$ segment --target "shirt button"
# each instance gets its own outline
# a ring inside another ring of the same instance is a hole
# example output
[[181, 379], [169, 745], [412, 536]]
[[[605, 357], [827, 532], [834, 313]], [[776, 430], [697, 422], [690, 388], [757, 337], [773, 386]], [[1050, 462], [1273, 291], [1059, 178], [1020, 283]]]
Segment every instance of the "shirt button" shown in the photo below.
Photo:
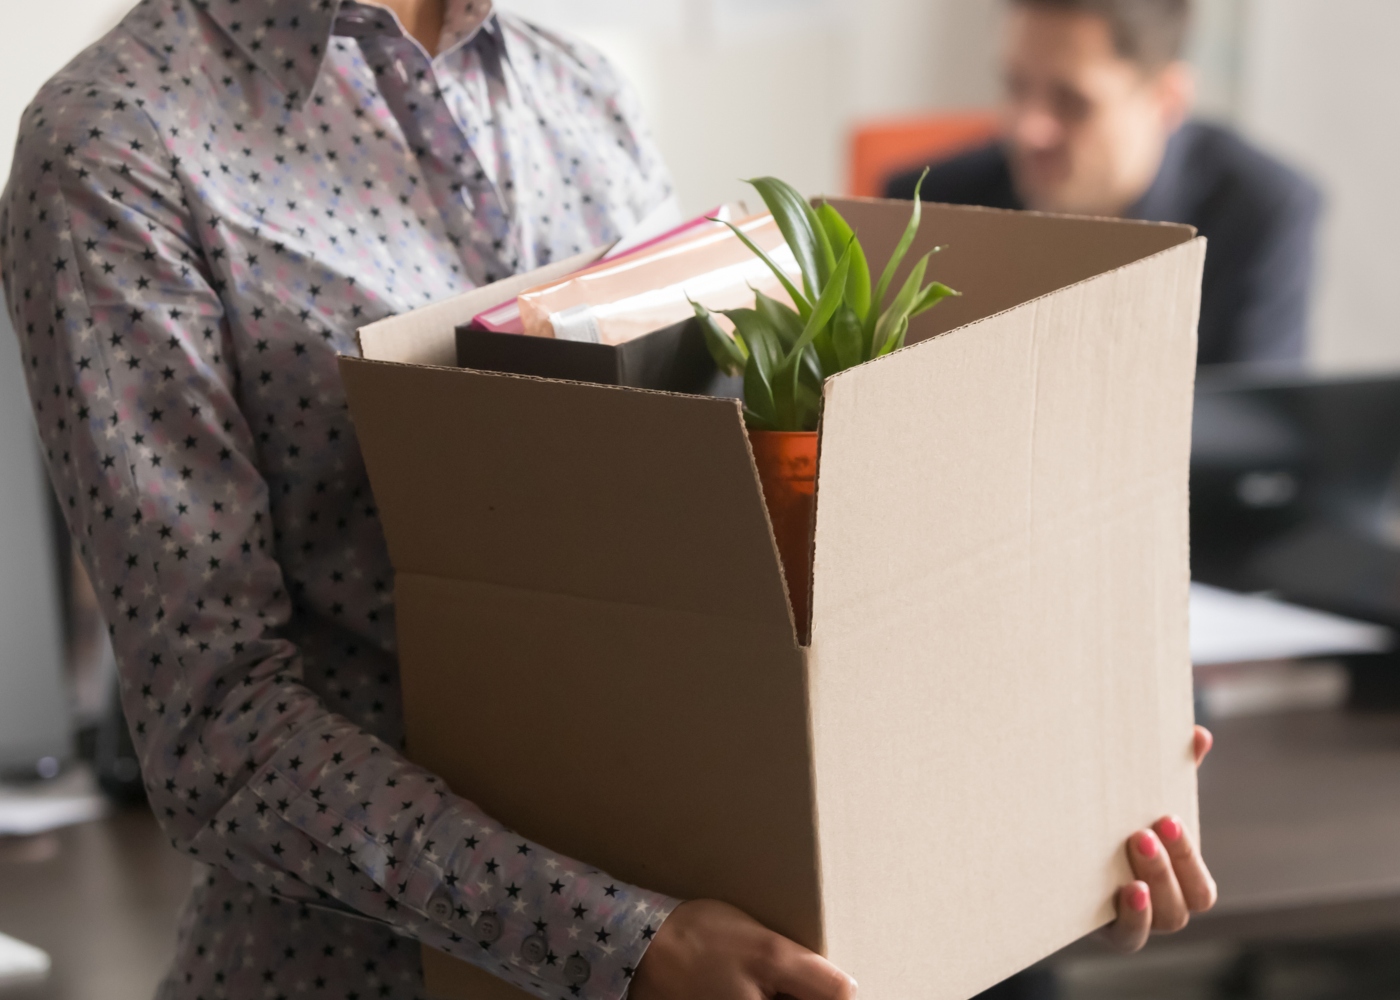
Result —
[[566, 960], [563, 971], [563, 977], [566, 983], [572, 986], [582, 986], [589, 978], [591, 974], [591, 968], [587, 960], [576, 954]]
[[452, 903], [445, 894], [439, 893], [432, 897], [427, 908], [428, 914], [434, 919], [440, 922], [446, 922], [451, 918], [454, 912], [454, 908]]
[[503, 931], [503, 921], [494, 911], [488, 911], [481, 914], [476, 923], [476, 932], [479, 939], [487, 943], [493, 943], [499, 939]]
[[521, 956], [528, 964], [537, 965], [544, 962], [548, 953], [548, 947], [547, 942], [543, 935], [538, 934], [525, 938], [521, 945], [520, 952]]

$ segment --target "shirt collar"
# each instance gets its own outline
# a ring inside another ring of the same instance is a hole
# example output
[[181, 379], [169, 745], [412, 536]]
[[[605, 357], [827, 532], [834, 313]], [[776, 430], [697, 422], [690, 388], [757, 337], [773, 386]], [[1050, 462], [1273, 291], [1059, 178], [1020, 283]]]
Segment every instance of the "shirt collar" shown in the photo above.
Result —
[[1158, 221], [1179, 221], [1175, 217], [1179, 205], [1181, 188], [1186, 178], [1190, 135], [1192, 126], [1188, 123], [1173, 134], [1169, 139], [1157, 174], [1146, 192], [1125, 214], [1126, 218]]
[[[338, 19], [360, 21], [359, 29], [346, 32], [359, 35], [364, 29], [402, 34], [398, 19], [389, 9], [350, 0], [195, 0], [251, 62], [272, 77], [292, 108], [300, 107], [309, 98], [318, 76], [332, 35], [338, 32]], [[493, 12], [492, 0], [448, 0], [439, 54], [444, 54], [474, 38]]]
[[493, 0], [447, 0], [443, 29], [438, 54], [443, 55], [471, 41], [483, 28], [491, 18], [493, 11]]

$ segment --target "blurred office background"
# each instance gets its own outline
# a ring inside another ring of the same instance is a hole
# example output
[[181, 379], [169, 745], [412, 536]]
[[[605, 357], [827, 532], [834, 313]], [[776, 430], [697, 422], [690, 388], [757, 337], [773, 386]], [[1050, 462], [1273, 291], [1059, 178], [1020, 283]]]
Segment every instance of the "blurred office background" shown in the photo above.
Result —
[[[1051, 963], [1063, 997], [1400, 997], [1400, 719], [1382, 697], [1355, 710], [1356, 671], [1339, 660], [1312, 661], [1308, 667], [1272, 662], [1273, 675], [1217, 672], [1202, 682], [1220, 719], [1221, 747], [1202, 778], [1207, 844], [1222, 867], [1223, 911], [1182, 937], [1124, 961], [1078, 946]], [[53, 963], [0, 937], [0, 997], [137, 999], [149, 997], [171, 948], [176, 906], [194, 872], [164, 842], [140, 808], [114, 809], [98, 793], [93, 771], [71, 761], [95, 755], [111, 690], [111, 667], [80, 576], [54, 539], [55, 527], [24, 402], [13, 335], [0, 319], [0, 751], [0, 768], [63, 773], [0, 795], [0, 933], [41, 945]], [[778, 174], [808, 192], [844, 192], [850, 184], [852, 131], [864, 123], [991, 106], [998, 93], [994, 54], [1000, 3], [991, 0], [507, 0], [502, 5], [583, 36], [611, 56], [642, 95], [686, 208], [698, 210], [745, 194], [740, 176]], [[1383, 380], [1400, 371], [1400, 314], [1392, 290], [1400, 265], [1400, 188], [1392, 177], [1400, 152], [1400, 83], [1391, 49], [1400, 33], [1400, 7], [1391, 0], [1201, 0], [1192, 51], [1200, 76], [1200, 114], [1232, 124], [1316, 178], [1328, 198], [1310, 360], [1314, 371]], [[0, 179], [7, 175], [18, 116], [42, 80], [121, 17], [127, 0], [70, 0], [48, 5], [10, 1], [0, 39]], [[31, 833], [68, 809], [68, 818], [104, 817], [39, 835]], [[1385, 691], [1384, 664], [1371, 663], [1362, 687]]]

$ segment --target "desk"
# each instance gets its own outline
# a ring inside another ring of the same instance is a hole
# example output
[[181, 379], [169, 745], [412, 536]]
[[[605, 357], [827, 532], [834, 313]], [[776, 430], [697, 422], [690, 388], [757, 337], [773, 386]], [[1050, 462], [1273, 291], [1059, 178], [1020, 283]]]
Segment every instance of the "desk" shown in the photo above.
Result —
[[0, 842], [0, 931], [44, 949], [53, 959], [53, 971], [45, 984], [0, 991], [5, 1000], [149, 1000], [173, 953], [177, 909], [192, 882], [192, 862], [169, 847], [149, 812], [133, 810], [40, 837]]
[[1317, 712], [1232, 719], [1215, 726], [1216, 747], [1200, 773], [1204, 849], [1219, 882], [1221, 897], [1217, 910], [1194, 922], [1189, 935], [1245, 937], [1338, 934], [1400, 927], [1400, 713]]

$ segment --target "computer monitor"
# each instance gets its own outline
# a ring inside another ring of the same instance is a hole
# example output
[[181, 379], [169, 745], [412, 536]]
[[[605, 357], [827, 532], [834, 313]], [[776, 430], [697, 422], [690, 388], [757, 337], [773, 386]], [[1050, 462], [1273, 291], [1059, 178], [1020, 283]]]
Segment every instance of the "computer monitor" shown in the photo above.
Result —
[[1400, 376], [1328, 377], [1206, 370], [1198, 381], [1192, 455], [1192, 562], [1194, 578], [1241, 591], [1270, 591], [1294, 602], [1400, 627]]

